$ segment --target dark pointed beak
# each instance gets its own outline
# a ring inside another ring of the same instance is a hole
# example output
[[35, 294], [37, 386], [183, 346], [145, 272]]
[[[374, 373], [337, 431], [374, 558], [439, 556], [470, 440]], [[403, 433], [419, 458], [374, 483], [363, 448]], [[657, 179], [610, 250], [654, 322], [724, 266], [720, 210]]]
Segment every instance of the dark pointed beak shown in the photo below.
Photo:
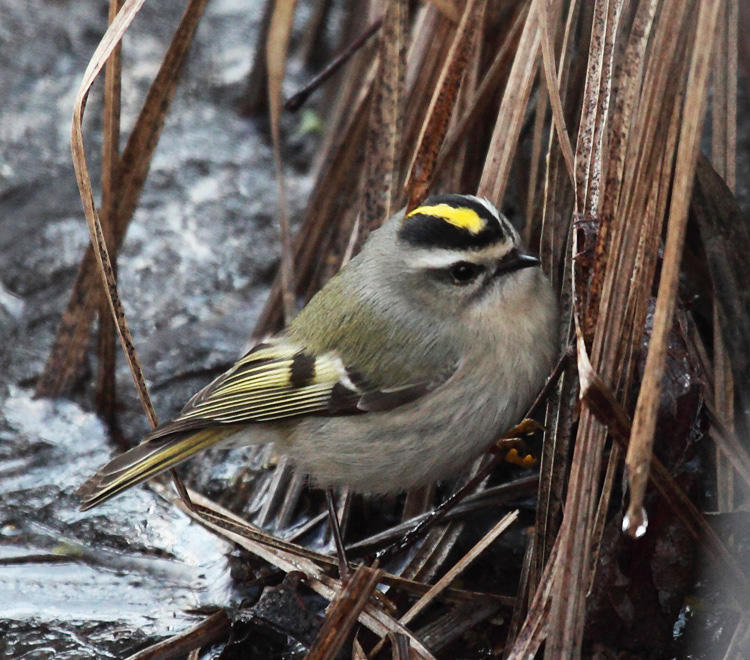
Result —
[[514, 248], [497, 262], [493, 275], [498, 276], [502, 275], [525, 268], [539, 266], [540, 262], [538, 258]]

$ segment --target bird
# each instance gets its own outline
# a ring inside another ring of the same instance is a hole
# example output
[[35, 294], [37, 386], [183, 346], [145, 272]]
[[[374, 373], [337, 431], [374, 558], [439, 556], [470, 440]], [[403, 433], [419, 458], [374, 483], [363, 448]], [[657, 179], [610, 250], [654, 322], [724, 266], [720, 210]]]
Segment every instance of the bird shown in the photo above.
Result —
[[106, 463], [76, 491], [84, 511], [177, 465], [211, 446], [229, 447], [271, 442], [319, 487], [346, 486], [357, 492], [380, 494], [395, 493], [452, 476], [491, 446], [501, 433], [519, 420], [550, 372], [558, 351], [558, 303], [538, 259], [523, 249], [517, 229], [486, 198], [462, 194], [433, 195], [408, 213], [402, 209], [369, 235], [360, 252], [323, 286], [285, 329], [257, 343], [232, 366], [194, 395], [176, 417], [152, 430], [141, 443]]

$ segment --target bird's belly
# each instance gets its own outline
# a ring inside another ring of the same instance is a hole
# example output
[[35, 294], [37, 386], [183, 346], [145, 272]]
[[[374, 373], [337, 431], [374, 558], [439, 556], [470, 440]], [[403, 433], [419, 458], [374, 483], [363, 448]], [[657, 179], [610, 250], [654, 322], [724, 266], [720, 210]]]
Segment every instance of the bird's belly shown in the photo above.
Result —
[[457, 406], [454, 388], [447, 388], [444, 394], [438, 391], [420, 400], [388, 412], [325, 418], [308, 418], [298, 424], [283, 448], [301, 470], [309, 474], [317, 485], [346, 485], [360, 492], [379, 493], [396, 492], [432, 482], [457, 473], [490, 445], [524, 410], [526, 395], [499, 398], [496, 388], [485, 385], [476, 390], [485, 393]]

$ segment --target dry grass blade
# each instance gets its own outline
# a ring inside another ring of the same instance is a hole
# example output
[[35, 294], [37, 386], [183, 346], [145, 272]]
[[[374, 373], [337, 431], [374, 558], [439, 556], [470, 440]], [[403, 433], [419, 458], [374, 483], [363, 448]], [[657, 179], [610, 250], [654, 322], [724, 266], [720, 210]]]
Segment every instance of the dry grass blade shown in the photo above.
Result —
[[725, 181], [730, 190], [735, 191], [736, 187], [737, 100], [738, 63], [737, 58], [738, 32], [738, 0], [727, 0], [721, 6], [713, 65], [714, 71], [714, 89], [712, 97], [712, 159], [715, 169]]
[[404, 189], [408, 197], [407, 212], [417, 206], [426, 197], [435, 173], [435, 165], [448, 128], [452, 112], [458, 95], [458, 91], [467, 65], [469, 54], [482, 21], [485, 3], [480, 0], [467, 0], [459, 24], [430, 101], [426, 119], [423, 124], [409, 168]]
[[128, 223], [136, 208], [142, 188], [149, 170], [151, 160], [157, 145], [165, 119], [176, 90], [180, 72], [185, 62], [207, 0], [189, 0], [188, 4], [166, 52], [157, 74], [153, 81], [121, 157], [121, 167], [118, 175], [120, 179], [120, 195], [117, 207], [116, 237], [121, 241]]
[[539, 175], [542, 164], [541, 158], [543, 140], [546, 124], [546, 116], [547, 102], [546, 85], [540, 80], [534, 115], [534, 123], [530, 162], [529, 180], [526, 193], [525, 214], [525, 223], [521, 234], [524, 244], [529, 245], [533, 243], [532, 233], [536, 225], [535, 209], [540, 208], [537, 204]]
[[81, 196], [84, 211], [91, 235], [91, 240], [100, 270], [111, 312], [115, 319], [119, 335], [127, 357], [140, 399], [152, 426], [157, 426], [157, 419], [146, 388], [144, 377], [136, 356], [134, 344], [126, 320], [113, 275], [113, 269], [96, 209], [84, 151], [82, 122], [86, 99], [91, 86], [142, 5], [144, 0], [127, 1], [102, 38], [88, 65], [75, 98], [71, 142], [74, 168]]
[[[320, 2], [314, 3], [306, 17], [305, 24], [298, 43], [295, 48], [295, 57], [307, 68], [318, 66], [329, 56], [328, 25], [331, 21], [332, 12], [334, 4], [333, 0], [323, 0]], [[349, 16], [356, 12], [357, 7], [352, 4], [347, 9]], [[351, 34], [347, 28], [341, 24], [341, 36]], [[286, 110], [289, 107], [285, 105]]]
[[271, 521], [285, 497], [285, 489], [293, 477], [293, 470], [286, 456], [281, 456], [278, 461], [272, 474], [267, 494], [264, 498], [262, 507], [257, 518], [258, 525], [262, 527], [268, 525]]
[[327, 567], [338, 567], [337, 561], [332, 557], [279, 538], [246, 521], [202, 495], [190, 489], [186, 489], [189, 502], [185, 498], [175, 501], [172, 493], [162, 484], [152, 484], [152, 488], [165, 499], [176, 504], [197, 520], [212, 529], [218, 527], [223, 530], [243, 537], [249, 541], [258, 543], [271, 550], [279, 551], [291, 556], [305, 559]]
[[[564, 512], [565, 525], [561, 527], [559, 535], [559, 553], [557, 561], [560, 565], [556, 573], [556, 582], [550, 616], [549, 627], [551, 634], [546, 647], [546, 658], [574, 657], [580, 654], [584, 622], [583, 611], [588, 582], [586, 570], [590, 565], [590, 545], [591, 517], [593, 513], [595, 485], [598, 479], [604, 436], [604, 430], [591, 415], [589, 408], [584, 408], [581, 415], [569, 480], [569, 487]], [[585, 346], [580, 332], [577, 332], [579, 352], [585, 354]]]
[[296, 0], [275, 0], [266, 45], [266, 57], [268, 69], [268, 97], [275, 170], [278, 188], [279, 204], [279, 220], [281, 244], [281, 256], [280, 269], [282, 300], [285, 319], [288, 324], [295, 315], [296, 311], [292, 248], [288, 209], [286, 198], [286, 188], [281, 155], [280, 132], [280, 115], [282, 107], [282, 85], [286, 63], [288, 45], [294, 14]]
[[[737, 59], [737, 2], [730, 0], [720, 10], [718, 33], [713, 65], [714, 71], [714, 85], [712, 109], [712, 162], [717, 173], [726, 181], [728, 188], [734, 192], [736, 180], [736, 149]], [[719, 307], [715, 302], [713, 310], [714, 358], [714, 405], [718, 414], [725, 422], [727, 435], [734, 436], [734, 384], [731, 368], [731, 361], [723, 340]], [[716, 446], [717, 509], [723, 513], [734, 509], [734, 473], [723, 448]]]
[[573, 153], [569, 135], [567, 131], [559, 88], [559, 79], [557, 73], [553, 49], [553, 41], [550, 27], [549, 16], [546, 2], [538, 2], [536, 6], [541, 34], [541, 43], [543, 66], [547, 90], [552, 110], [552, 116], [559, 143], [571, 182], [575, 182]]
[[589, 217], [598, 210], [602, 170], [602, 151], [604, 134], [603, 127], [607, 119], [612, 86], [612, 58], [614, 53], [613, 42], [616, 34], [622, 7], [622, 0], [597, 0], [594, 7], [594, 14], [584, 94], [584, 99], [577, 141], [575, 166], [576, 174], [576, 211]]
[[361, 246], [370, 231], [376, 227], [391, 215], [391, 204], [397, 171], [395, 171], [400, 141], [403, 89], [404, 85], [406, 24], [407, 3], [402, 0], [389, 0], [380, 35], [377, 81], [371, 102], [369, 124], [367, 133], [362, 215], [361, 213], [357, 243]]
[[[101, 178], [101, 210], [100, 215], [105, 241], [112, 251], [114, 271], [116, 277], [116, 255], [117, 251], [114, 247], [114, 201], [117, 195], [117, 179], [116, 175], [119, 165], [121, 62], [121, 44], [117, 45], [105, 67], [105, 82], [103, 124], [103, 136]], [[99, 413], [106, 421], [111, 430], [115, 425], [115, 327], [106, 302], [102, 299], [99, 303], [98, 364], [96, 406]], [[108, 21], [111, 24], [122, 4], [121, 0], [110, 0], [109, 7]]]
[[460, 3], [453, 0], [427, 0], [432, 4], [443, 14], [453, 22], [458, 22], [460, 16], [461, 16]]
[[431, 583], [444, 565], [465, 527], [465, 523], [461, 520], [450, 524], [436, 525], [426, 533], [416, 552], [405, 567], [401, 569], [401, 576], [413, 580], [418, 580], [423, 583]]
[[230, 629], [228, 617], [224, 610], [220, 610], [189, 629], [167, 639], [152, 645], [130, 656], [125, 660], [164, 660], [182, 657], [193, 650], [210, 644], [227, 636]]
[[381, 17], [376, 20], [342, 52], [327, 64], [324, 69], [311, 80], [300, 90], [287, 99], [284, 105], [284, 109], [290, 112], [295, 112], [301, 107], [312, 93], [339, 70], [375, 33], [379, 31], [383, 24], [383, 18]]
[[35, 393], [37, 397], [52, 397], [60, 395], [72, 380], [76, 370], [83, 358], [88, 343], [93, 314], [99, 300], [101, 288], [97, 279], [96, 262], [93, 249], [90, 244], [86, 251], [77, 276], [69, 302], [60, 322], [52, 349], [47, 359], [43, 372], [37, 382]]
[[[516, 602], [508, 627], [508, 634], [506, 640], [506, 652], [504, 656], [505, 658], [510, 651], [509, 643], [513, 641], [517, 637], [521, 624], [525, 617], [527, 609], [527, 604], [525, 599], [519, 598]], [[534, 547], [535, 537], [529, 534], [523, 560], [517, 593], [522, 594], [528, 593], [529, 582], [534, 554]]]
[[563, 499], [567, 484], [569, 456], [574, 411], [577, 405], [578, 380], [574, 361], [570, 359], [562, 377], [559, 390], [553, 396], [547, 407], [545, 422], [545, 440], [541, 462], [537, 500], [536, 523], [534, 529], [535, 539], [532, 545], [533, 562], [530, 570], [528, 596], [529, 601], [538, 585], [544, 570], [544, 566], [554, 545], [562, 519]]
[[259, 25], [257, 45], [253, 57], [253, 64], [247, 79], [242, 109], [243, 114], [248, 116], [267, 112], [268, 102], [268, 71], [265, 45], [267, 40], [271, 17], [274, 6], [273, 0], [264, 0], [263, 13], [259, 21]]
[[564, 521], [557, 541], [551, 550], [550, 556], [533, 597], [524, 623], [509, 652], [506, 656], [506, 660], [527, 660], [534, 657], [547, 634], [549, 623], [552, 593], [556, 582], [556, 574], [558, 570], [558, 553], [560, 541], [563, 535], [567, 521]]
[[[616, 87], [623, 91], [616, 101], [611, 128], [610, 151], [597, 240], [587, 315], [591, 327], [597, 328], [592, 347], [592, 358], [605, 381], [626, 392], [632, 379], [633, 353], [642, 336], [655, 272], [663, 218], [672, 178], [673, 160], [679, 133], [686, 63], [681, 46], [688, 41], [690, 33], [687, 8], [678, 2], [669, 7], [683, 13], [664, 13], [653, 35], [655, 50], [648, 59], [645, 77], [642, 84], [639, 57], [632, 49], [645, 48], [653, 19], [653, 6], [644, 5], [644, 11], [636, 14]], [[594, 308], [599, 290], [598, 282], [603, 270], [604, 276], [598, 312]], [[636, 88], [641, 95], [630, 127], [631, 104], [635, 102]], [[624, 164], [627, 169], [623, 180], [618, 175]], [[613, 228], [610, 242], [607, 237], [610, 224]]]
[[729, 100], [727, 95], [728, 73], [727, 69], [728, 59], [728, 28], [727, 23], [728, 1], [719, 6], [717, 21], [717, 34], [714, 44], [715, 50], [712, 57], [712, 68], [713, 90], [714, 99], [711, 106], [711, 158], [714, 168], [720, 176], [726, 179], [726, 175], [728, 168], [728, 109], [727, 104]]
[[[440, 599], [445, 602], [458, 603], [492, 601], [506, 608], [513, 608], [516, 604], [516, 599], [510, 596], [492, 593], [469, 591], [463, 589], [448, 587], [440, 594]], [[408, 579], [388, 573], [384, 573], [381, 579], [382, 583], [402, 590], [411, 594], [423, 595], [431, 589], [432, 585]]]
[[579, 347], [583, 340], [579, 335], [578, 368], [580, 387], [580, 399], [587, 402], [587, 406], [602, 423], [607, 426], [608, 432], [617, 437], [628, 437], [630, 430], [630, 421], [625, 411], [617, 401], [611, 389], [607, 387], [599, 374], [595, 371], [588, 358], [585, 348]]
[[[128, 224], [135, 210], [165, 118], [176, 89], [179, 74], [207, 0], [190, 0], [144, 103], [121, 157], [117, 174], [118, 192], [114, 217], [112, 249], [117, 250], [123, 241]], [[89, 245], [84, 255], [52, 349], [36, 388], [37, 396], [58, 396], [70, 382], [85, 353], [93, 314], [99, 301], [104, 299], [97, 269], [97, 261], [93, 247]]]
[[407, 491], [401, 513], [401, 521], [406, 521], [427, 511], [430, 509], [435, 498], [435, 484], [419, 487]]
[[[429, 4], [420, 4], [414, 19], [406, 60], [407, 64], [405, 82], [406, 89], [402, 133], [402, 146], [399, 165], [399, 171], [407, 176], [413, 159], [415, 147], [418, 143], [429, 108], [428, 100], [430, 100], [438, 87], [438, 81], [449, 51], [446, 45], [452, 41], [458, 26]], [[398, 207], [406, 204], [406, 193], [402, 177], [397, 188], [399, 195]]]
[[367, 660], [367, 656], [362, 646], [357, 637], [355, 637], [353, 641], [352, 648], [352, 655], [351, 653], [352, 660]]
[[408, 660], [409, 656], [409, 639], [401, 633], [389, 633], [388, 636], [392, 650], [392, 660]]
[[[608, 118], [612, 89], [612, 60], [614, 52], [613, 42], [617, 32], [622, 6], [622, 0], [598, 0], [595, 4], [585, 83], [583, 104], [579, 126], [575, 158], [576, 178], [575, 182], [576, 196], [575, 210], [583, 226], [593, 221], [600, 206], [603, 168], [605, 127]], [[591, 342], [595, 327], [591, 317], [586, 315], [586, 298], [599, 300], [602, 281], [603, 266], [606, 262], [602, 254], [598, 254], [597, 280], [589, 280], [590, 265], [578, 260], [574, 266], [574, 305], [576, 328], [582, 332], [587, 342]], [[576, 245], [576, 254], [582, 255], [589, 250], [592, 237], [585, 237], [585, 231], [577, 231], [574, 236], [577, 242], [581, 236], [586, 239]], [[600, 229], [602, 222], [597, 217], [596, 230]], [[583, 288], [587, 285], [588, 290], [584, 296]]]
[[352, 629], [378, 583], [382, 572], [378, 569], [360, 565], [354, 573], [344, 588], [334, 599], [328, 609], [325, 620], [314, 642], [306, 655], [307, 660], [323, 660], [335, 657], [348, 638]]
[[455, 124], [449, 128], [435, 166], [435, 171], [440, 172], [448, 158], [452, 157], [458, 147], [465, 145], [465, 139], [470, 129], [480, 120], [482, 113], [486, 111], [509, 68], [528, 13], [528, 4], [521, 3], [516, 9], [509, 28], [505, 33], [503, 43], [497, 51], [491, 64], [484, 75], [478, 88], [471, 99], [470, 107], [457, 118]]
[[[725, 432], [716, 437], [711, 428], [712, 436], [717, 444], [715, 453], [717, 492], [717, 508], [719, 512], [728, 512], [734, 509], [735, 492], [734, 483], [734, 473], [727, 452], [727, 446], [726, 437], [735, 437], [734, 412], [734, 383], [731, 370], [731, 361], [722, 337], [721, 320], [718, 305], [714, 304], [713, 313], [713, 325], [714, 343], [713, 347], [714, 385], [713, 397], [718, 417], [726, 421], [727, 425]], [[735, 444], [734, 449], [742, 447]], [[746, 473], [745, 480], [750, 473]]]
[[738, 71], [738, 46], [739, 36], [738, 31], [739, 19], [738, 0], [728, 0], [726, 17], [727, 29], [727, 60], [726, 64], [727, 78], [726, 115], [726, 169], [724, 178], [728, 186], [733, 192], [736, 188], [736, 163], [737, 135]]
[[697, 20], [696, 43], [693, 49], [675, 170], [675, 179], [670, 206], [668, 229], [651, 339], [634, 419], [631, 439], [626, 460], [629, 475], [630, 501], [624, 524], [628, 533], [635, 535], [646, 524], [643, 503], [648, 476], [648, 468], [651, 458], [656, 416], [661, 390], [661, 380], [665, 364], [667, 335], [671, 325], [675, 302], [688, 208], [698, 152], [699, 141], [706, 101], [709, 68], [719, 4], [718, 0], [701, 2]]
[[286, 491], [284, 499], [279, 509], [278, 516], [278, 526], [282, 528], [290, 527], [297, 503], [306, 486], [306, 482], [305, 475], [297, 471], [293, 473], [289, 486]]
[[625, 52], [616, 72], [616, 80], [615, 85], [619, 92], [616, 99], [609, 128], [609, 151], [607, 159], [605, 189], [599, 214], [599, 224], [597, 240], [594, 250], [594, 263], [586, 313], [590, 328], [595, 327], [598, 318], [601, 290], [604, 285], [603, 278], [611, 241], [611, 228], [623, 181], [623, 175], [634, 107], [642, 82], [646, 48], [652, 29], [654, 17], [658, 4], [657, 0], [649, 0], [639, 3]]
[[[543, 269], [552, 282], [554, 289], [561, 294], [561, 318], [568, 319], [569, 295], [568, 288], [561, 283], [569, 281], [564, 272], [570, 268], [570, 262], [565, 259], [571, 234], [570, 219], [573, 207], [573, 188], [562, 172], [563, 167], [562, 154], [554, 137], [554, 132], [550, 131], [546, 156], [547, 166], [545, 175], [539, 248], [539, 253]], [[577, 102], [577, 94], [574, 81], [580, 77], [575, 62], [575, 33], [581, 10], [581, 2], [570, 2], [568, 9], [560, 51], [561, 55], [558, 73], [561, 99], [568, 113], [572, 117], [572, 108]], [[540, 550], [542, 546], [536, 545], [536, 551]]]
[[436, 653], [455, 641], [469, 630], [483, 623], [498, 613], [500, 608], [498, 603], [488, 600], [462, 604], [427, 624], [416, 631], [417, 637], [423, 641], [426, 646]]
[[[105, 69], [105, 82], [103, 128], [102, 163], [102, 221], [105, 234], [111, 234], [113, 221], [111, 217], [117, 192], [117, 175], [119, 164], [120, 114], [121, 79], [121, 44], [118, 43], [107, 62]], [[110, 0], [108, 21], [111, 25], [122, 5], [122, 0]], [[111, 240], [110, 236], [106, 236], [109, 244]]]
[[485, 196], [500, 207], [507, 184], [511, 164], [520, 132], [524, 112], [528, 102], [535, 73], [540, 41], [540, 36], [536, 6], [541, 0], [532, 0], [531, 4], [515, 55], [509, 78], [495, 124], [487, 156], [478, 189], [478, 194]]
[[610, 451], [597, 508], [593, 521], [591, 536], [592, 542], [592, 550], [589, 566], [586, 570], [590, 580], [587, 586], [587, 597], [591, 595], [596, 576], [599, 560], [602, 555], [602, 542], [609, 517], [610, 501], [619, 471], [622, 458], [622, 449], [620, 445], [612, 445]]
[[517, 520], [519, 512], [516, 510], [507, 514], [460, 560], [425, 594], [399, 619], [404, 625], [412, 620], [426, 607], [474, 561], [502, 533], [513, 523]]

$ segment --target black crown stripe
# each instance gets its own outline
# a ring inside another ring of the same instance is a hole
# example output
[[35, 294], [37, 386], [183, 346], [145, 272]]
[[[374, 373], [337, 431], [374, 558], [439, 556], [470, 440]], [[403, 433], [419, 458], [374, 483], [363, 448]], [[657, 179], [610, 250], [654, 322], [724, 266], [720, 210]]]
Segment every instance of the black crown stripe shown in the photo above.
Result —
[[415, 247], [442, 248], [468, 250], [485, 248], [493, 244], [504, 242], [508, 239], [506, 232], [496, 217], [479, 201], [462, 195], [448, 194], [432, 196], [419, 206], [426, 207], [441, 204], [446, 204], [454, 208], [469, 208], [485, 221], [485, 227], [479, 232], [473, 234], [442, 219], [438, 216], [417, 213], [406, 218], [399, 232], [400, 239]]

